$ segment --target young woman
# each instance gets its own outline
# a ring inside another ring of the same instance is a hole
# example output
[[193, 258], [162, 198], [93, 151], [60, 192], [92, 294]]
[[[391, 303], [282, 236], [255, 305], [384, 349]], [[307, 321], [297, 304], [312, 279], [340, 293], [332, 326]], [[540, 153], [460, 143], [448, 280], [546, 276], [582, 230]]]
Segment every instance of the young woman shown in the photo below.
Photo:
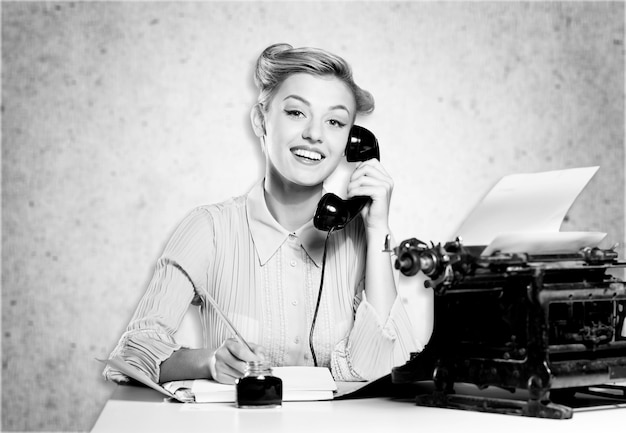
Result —
[[[356, 115], [374, 110], [373, 97], [354, 83], [349, 65], [342, 58], [322, 50], [279, 44], [267, 47], [256, 62], [255, 81], [261, 93], [251, 112], [252, 126], [260, 141], [266, 160], [265, 176], [247, 193], [224, 202], [195, 209], [181, 222], [158, 261], [153, 277], [131, 321], [111, 355], [121, 357], [157, 382], [208, 377], [230, 384], [243, 374], [245, 362], [264, 358], [274, 365], [319, 365], [329, 367], [336, 380], [370, 380], [389, 373], [393, 366], [403, 364], [418, 347], [408, 316], [396, 292], [392, 261], [383, 244], [390, 233], [388, 218], [393, 181], [376, 158], [359, 164], [349, 180], [348, 196], [368, 195], [372, 200], [344, 229], [331, 232], [326, 247], [326, 261], [322, 262], [327, 233], [313, 227], [313, 215], [324, 192], [323, 183], [339, 165]], [[205, 348], [195, 349], [180, 346], [174, 336], [190, 303], [199, 306]], [[250, 345], [252, 352], [233, 336], [207, 301], [211, 295]], [[107, 367], [104, 377], [117, 381], [127, 380], [124, 374]], [[323, 270], [324, 280], [318, 313], [314, 318]]]

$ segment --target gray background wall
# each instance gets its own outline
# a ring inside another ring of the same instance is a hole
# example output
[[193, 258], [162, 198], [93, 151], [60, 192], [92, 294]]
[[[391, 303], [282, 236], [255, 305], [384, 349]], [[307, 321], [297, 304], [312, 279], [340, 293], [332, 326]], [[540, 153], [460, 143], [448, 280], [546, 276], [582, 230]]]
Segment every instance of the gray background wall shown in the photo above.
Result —
[[[251, 78], [252, 62], [265, 46], [280, 41], [325, 48], [344, 56], [354, 67], [356, 80], [377, 97], [377, 111], [359, 122], [376, 132], [382, 147], [382, 160], [396, 182], [392, 206], [392, 224], [397, 240], [415, 236], [425, 240], [446, 241], [463, 218], [496, 181], [506, 174], [598, 165], [600, 169], [570, 211], [562, 230], [599, 230], [609, 233], [605, 244], [624, 243], [624, 10], [623, 2], [466, 2], [176, 2], [72, 3], [2, 2], [2, 430], [89, 430], [114, 387], [102, 381], [96, 357], [106, 357], [121, 334], [151, 274], [156, 259], [173, 228], [191, 208], [242, 193], [263, 174], [260, 150], [249, 126], [249, 109], [256, 97]], [[415, 322], [426, 341], [430, 330], [430, 294], [413, 280], [403, 280], [402, 292], [413, 306]]]

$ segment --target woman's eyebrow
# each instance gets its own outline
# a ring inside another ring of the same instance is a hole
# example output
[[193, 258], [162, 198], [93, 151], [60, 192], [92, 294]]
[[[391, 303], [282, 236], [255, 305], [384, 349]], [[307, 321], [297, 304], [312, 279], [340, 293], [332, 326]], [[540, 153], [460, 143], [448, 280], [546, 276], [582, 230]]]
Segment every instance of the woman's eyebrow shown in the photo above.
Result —
[[[301, 102], [310, 107], [311, 105], [309, 101], [302, 97], [296, 94], [291, 94], [286, 96], [283, 100], [284, 101], [291, 98], [294, 99], [301, 101]], [[344, 105], [343, 104], [340, 104], [329, 107], [329, 111], [337, 109], [341, 109], [346, 111], [349, 115], [350, 114], [350, 110]]]
[[294, 99], [298, 100], [307, 105], [308, 106], [310, 106], [310, 104], [307, 100], [300, 96], [295, 94], [290, 94], [292, 95], [288, 95], [282, 100], [284, 101], [291, 98]]
[[334, 110], [339, 109], [344, 110], [349, 114], [350, 114], [350, 110], [344, 105], [340, 104], [338, 105], [337, 105], [329, 107], [329, 110]]

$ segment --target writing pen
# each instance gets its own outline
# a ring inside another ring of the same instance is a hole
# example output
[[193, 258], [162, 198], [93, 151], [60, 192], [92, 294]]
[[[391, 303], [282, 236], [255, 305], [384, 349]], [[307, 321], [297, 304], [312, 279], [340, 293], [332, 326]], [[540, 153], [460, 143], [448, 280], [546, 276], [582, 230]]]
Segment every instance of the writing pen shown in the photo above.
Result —
[[237, 330], [217, 303], [209, 294], [206, 294], [206, 298], [209, 303], [214, 309], [218, 315], [224, 323], [236, 337], [239, 341], [245, 345], [250, 351], [254, 353], [254, 351], [251, 347], [243, 337]]

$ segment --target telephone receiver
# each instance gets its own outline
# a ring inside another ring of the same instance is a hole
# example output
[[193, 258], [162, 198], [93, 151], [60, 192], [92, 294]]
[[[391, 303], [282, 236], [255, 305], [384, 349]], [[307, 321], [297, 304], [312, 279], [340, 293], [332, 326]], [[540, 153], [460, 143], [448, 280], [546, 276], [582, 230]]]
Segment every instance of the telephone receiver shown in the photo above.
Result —
[[[344, 228], [363, 208], [371, 199], [369, 196], [357, 196], [344, 200], [333, 193], [326, 193], [319, 202], [313, 220], [314, 226], [318, 229], [323, 231], [338, 230]], [[365, 161], [374, 158], [380, 160], [380, 156], [378, 142], [374, 134], [366, 128], [356, 125], [351, 128], [345, 151], [346, 157], [348, 162], [352, 162]]]

